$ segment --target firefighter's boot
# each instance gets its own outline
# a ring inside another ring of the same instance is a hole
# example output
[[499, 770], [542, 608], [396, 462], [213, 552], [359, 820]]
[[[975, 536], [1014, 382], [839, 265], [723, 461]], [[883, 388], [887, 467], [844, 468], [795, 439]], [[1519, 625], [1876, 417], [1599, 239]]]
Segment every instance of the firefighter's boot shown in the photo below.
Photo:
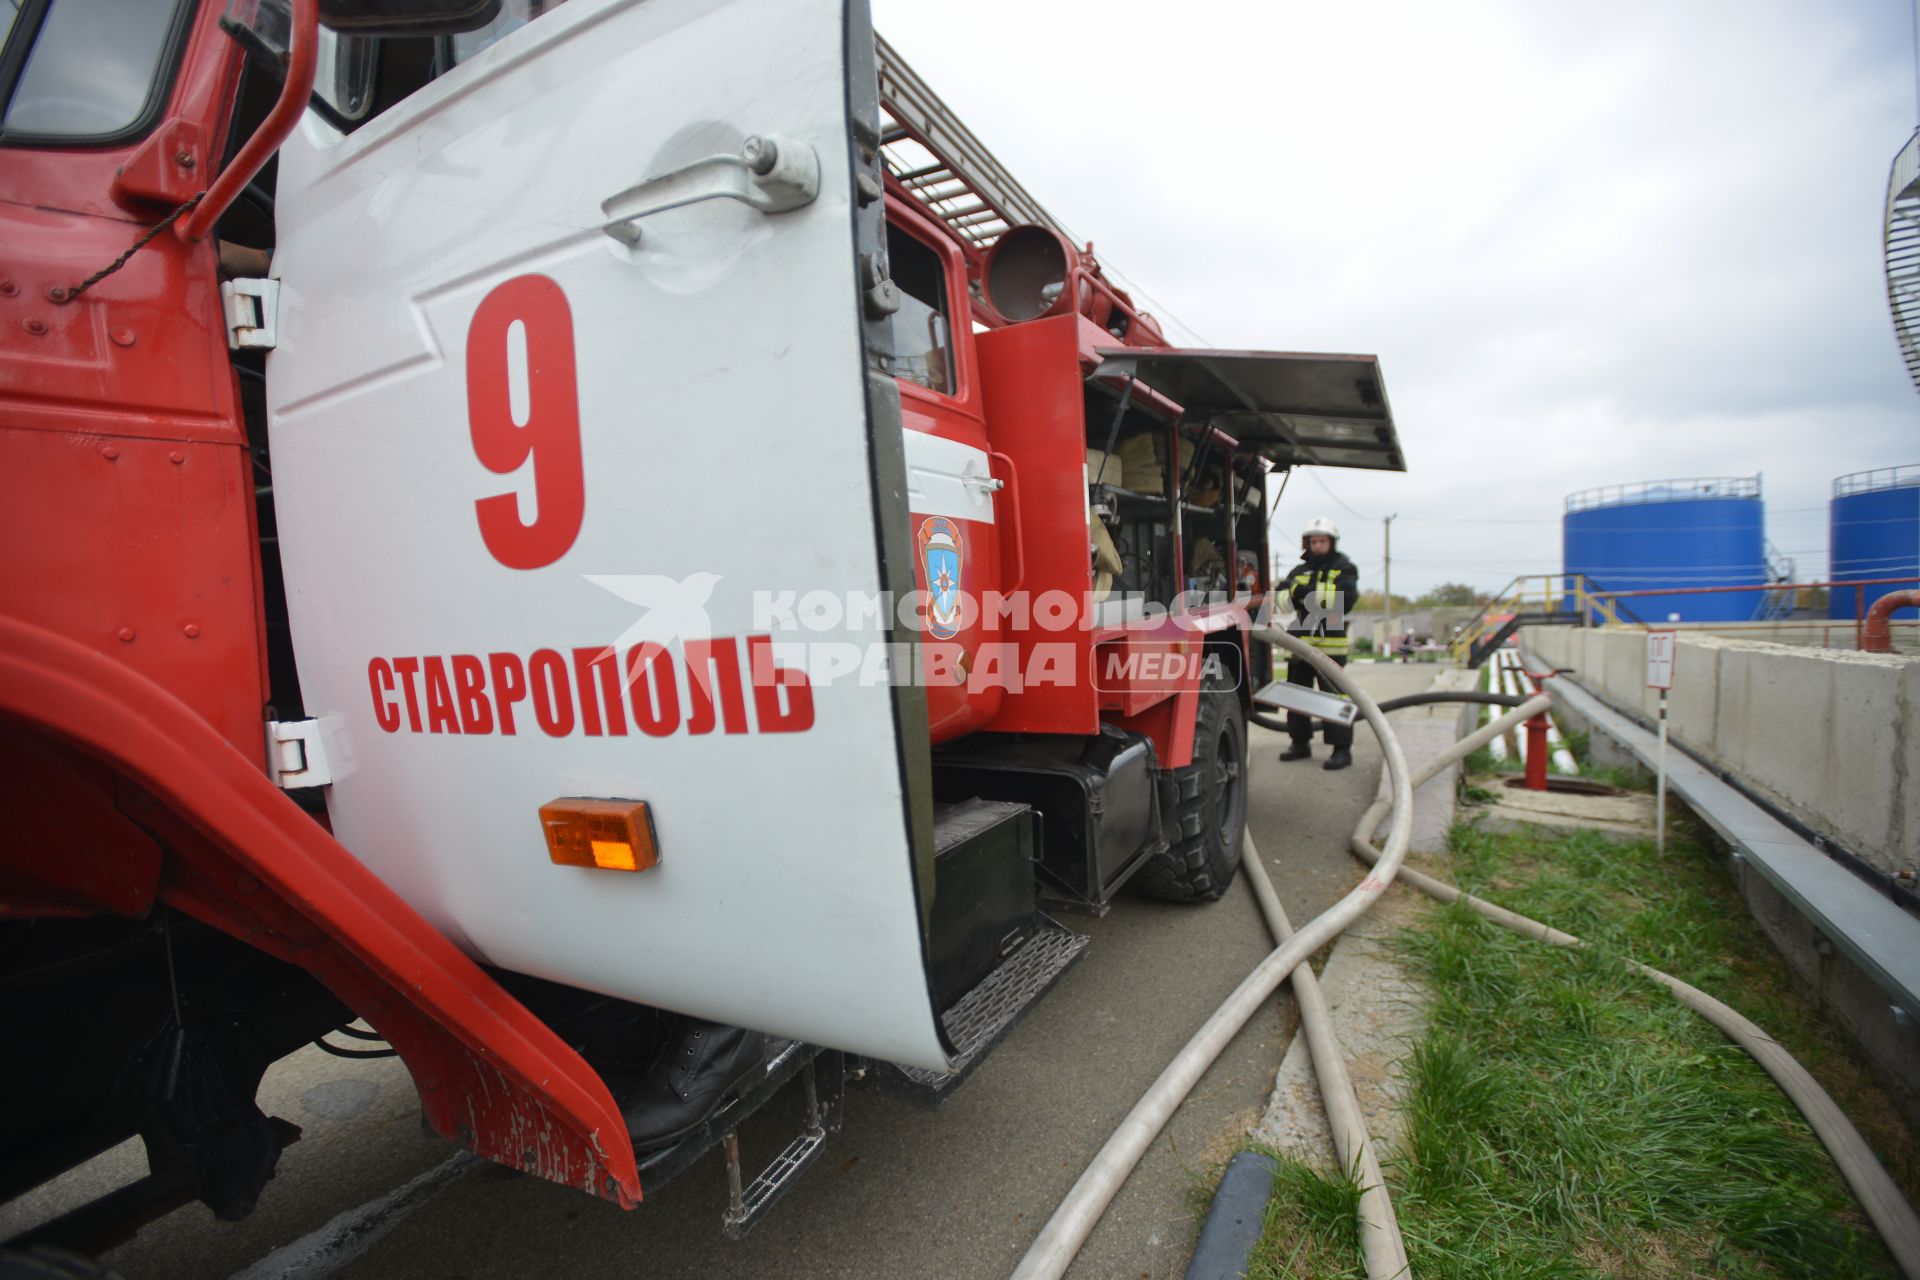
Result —
[[689, 1133], [711, 1114], [733, 1087], [760, 1068], [766, 1041], [761, 1033], [689, 1018], [665, 1057], [624, 1114], [635, 1150], [644, 1150], [665, 1145]]
[[1350, 749], [1343, 747], [1335, 747], [1326, 763], [1322, 766], [1324, 770], [1331, 771], [1340, 770], [1350, 767], [1353, 763]]
[[1278, 756], [1281, 762], [1290, 762], [1310, 758], [1312, 754], [1311, 746], [1308, 742], [1296, 740]]

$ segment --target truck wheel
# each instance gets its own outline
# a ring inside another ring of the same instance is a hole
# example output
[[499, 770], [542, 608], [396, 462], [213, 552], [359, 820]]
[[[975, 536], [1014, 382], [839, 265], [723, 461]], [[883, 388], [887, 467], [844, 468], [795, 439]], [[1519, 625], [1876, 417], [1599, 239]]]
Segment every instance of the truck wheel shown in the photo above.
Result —
[[1178, 789], [1177, 836], [1169, 849], [1150, 858], [1134, 879], [1146, 894], [1169, 901], [1200, 902], [1217, 900], [1231, 884], [1240, 863], [1242, 838], [1247, 814], [1247, 740], [1244, 712], [1237, 692], [1225, 678], [1210, 678], [1198, 697], [1193, 762], [1173, 774]]

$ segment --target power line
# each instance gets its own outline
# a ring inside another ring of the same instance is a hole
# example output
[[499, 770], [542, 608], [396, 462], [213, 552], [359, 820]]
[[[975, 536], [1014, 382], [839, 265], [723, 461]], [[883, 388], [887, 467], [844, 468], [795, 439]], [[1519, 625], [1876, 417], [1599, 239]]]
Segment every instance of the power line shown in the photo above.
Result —
[[1353, 507], [1337, 495], [1325, 481], [1320, 477], [1315, 469], [1309, 466], [1302, 468], [1317, 485], [1337, 504], [1344, 510], [1358, 519], [1371, 523], [1374, 518], [1366, 515]]

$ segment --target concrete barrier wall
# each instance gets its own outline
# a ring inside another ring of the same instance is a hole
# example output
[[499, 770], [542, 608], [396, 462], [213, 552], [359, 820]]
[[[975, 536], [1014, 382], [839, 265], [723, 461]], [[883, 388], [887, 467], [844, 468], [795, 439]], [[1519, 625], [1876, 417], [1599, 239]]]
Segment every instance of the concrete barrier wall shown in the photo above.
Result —
[[[1920, 658], [1798, 648], [1761, 641], [1682, 635], [1678, 640], [1669, 714], [1670, 735], [1700, 756], [1729, 771], [1817, 833], [1829, 836], [1884, 872], [1920, 872]], [[1652, 723], [1658, 712], [1658, 692], [1644, 688], [1644, 632], [1530, 626], [1521, 636], [1527, 650], [1556, 667], [1572, 668], [1579, 683], [1607, 701]]]

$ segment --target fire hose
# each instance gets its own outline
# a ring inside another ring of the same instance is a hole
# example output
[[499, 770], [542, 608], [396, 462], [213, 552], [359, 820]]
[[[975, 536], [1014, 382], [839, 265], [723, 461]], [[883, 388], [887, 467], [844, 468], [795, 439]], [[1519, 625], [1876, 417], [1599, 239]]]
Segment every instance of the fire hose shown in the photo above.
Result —
[[[1374, 869], [1360, 885], [1297, 933], [1292, 932], [1250, 838], [1243, 840], [1243, 863], [1279, 946], [1234, 991], [1163, 1071], [1071, 1188], [1014, 1272], [1015, 1280], [1062, 1276], [1108, 1204], [1179, 1104], [1254, 1011], [1291, 975], [1340, 1162], [1361, 1181], [1360, 1232], [1369, 1280], [1411, 1276], [1405, 1247], [1316, 982], [1304, 959], [1359, 918], [1398, 875], [1439, 901], [1458, 901], [1504, 927], [1559, 946], [1582, 947], [1582, 941], [1402, 866], [1411, 834], [1412, 791], [1500, 734], [1548, 708], [1551, 699], [1535, 697], [1444, 751], [1414, 778], [1409, 778], [1405, 757], [1380, 708], [1345, 671], [1295, 637], [1264, 630], [1257, 637], [1302, 658], [1352, 699], [1381, 744], [1391, 796], [1370, 806], [1350, 841], [1352, 851]], [[1727, 1006], [1672, 976], [1636, 963], [1633, 968], [1660, 983], [1753, 1056], [1802, 1112], [1909, 1280], [1920, 1280], [1920, 1220], [1847, 1117], [1804, 1068], [1754, 1024]], [[1384, 848], [1373, 847], [1370, 838], [1390, 811], [1392, 818]], [[1415, 696], [1392, 704], [1470, 699]]]
[[1411, 781], [1404, 753], [1375, 702], [1327, 658], [1302, 641], [1281, 632], [1267, 631], [1255, 634], [1310, 662], [1321, 675], [1350, 695], [1381, 743], [1392, 794], [1392, 821], [1383, 853], [1371, 874], [1326, 912], [1309, 922], [1259, 964], [1205, 1022], [1116, 1129], [1049, 1219], [1013, 1274], [1017, 1280], [1060, 1277], [1064, 1273], [1117, 1191], [1186, 1095], [1250, 1017], [1305, 959], [1339, 934], [1384, 893], [1405, 856], [1411, 835], [1412, 809]]

